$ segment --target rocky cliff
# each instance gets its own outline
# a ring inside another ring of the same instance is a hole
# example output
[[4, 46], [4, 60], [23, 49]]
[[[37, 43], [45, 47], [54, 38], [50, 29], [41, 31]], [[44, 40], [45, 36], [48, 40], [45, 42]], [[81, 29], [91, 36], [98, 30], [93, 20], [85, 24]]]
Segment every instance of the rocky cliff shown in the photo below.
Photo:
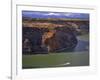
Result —
[[45, 53], [58, 52], [73, 50], [77, 44], [77, 39], [75, 34], [74, 33], [73, 29], [70, 27], [62, 26], [64, 27], [57, 27], [52, 29], [44, 28], [32, 27], [28, 27], [24, 26], [22, 30], [23, 30], [23, 34], [22, 37], [23, 35], [22, 46], [23, 44], [22, 48], [23, 54], [36, 54], [40, 53], [38, 54], [42, 53], [41, 54]]

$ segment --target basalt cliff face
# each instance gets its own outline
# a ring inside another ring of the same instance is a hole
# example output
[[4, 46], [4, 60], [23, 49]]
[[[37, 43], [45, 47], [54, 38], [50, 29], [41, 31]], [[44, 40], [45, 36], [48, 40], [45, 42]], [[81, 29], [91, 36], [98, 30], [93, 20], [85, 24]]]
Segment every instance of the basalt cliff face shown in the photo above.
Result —
[[55, 27], [54, 29], [50, 29], [41, 27], [42, 28], [35, 27], [31, 27], [23, 26], [22, 33], [23, 31], [22, 35], [23, 33], [22, 37], [23, 36], [22, 44], [22, 48], [23, 54], [45, 54], [55, 52], [59, 52], [72, 50], [76, 47], [77, 43], [77, 39], [75, 33], [74, 33], [75, 31], [76, 30], [71, 27], [62, 26], [60, 27]]

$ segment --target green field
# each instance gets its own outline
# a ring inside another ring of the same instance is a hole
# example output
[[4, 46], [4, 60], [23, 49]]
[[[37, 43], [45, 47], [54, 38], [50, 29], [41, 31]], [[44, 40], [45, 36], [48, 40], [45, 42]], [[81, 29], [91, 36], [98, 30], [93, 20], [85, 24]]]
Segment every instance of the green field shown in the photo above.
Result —
[[[89, 50], [85, 50], [79, 51], [75, 50], [77, 51], [67, 52], [55, 53], [43, 54], [29, 55], [22, 55], [22, 65], [23, 69], [32, 68], [40, 68], [55, 67], [63, 67], [67, 66], [65, 67], [72, 66], [89, 66]], [[88, 42], [89, 40], [89, 36], [87, 35], [83, 35], [85, 36], [78, 36], [78, 40], [79, 40], [86, 41]], [[84, 47], [85, 45], [86, 48], [88, 44], [84, 45], [85, 44], [82, 42], [81, 44], [81, 41], [80, 41], [79, 45], [81, 45], [81, 46], [78, 46], [79, 49], [80, 47], [80, 50], [82, 45], [82, 43]], [[81, 48], [85, 48], [83, 47]]]
[[68, 52], [70, 53], [59, 53], [53, 54], [55, 53], [51, 54], [53, 53], [49, 54], [46, 54], [42, 55], [44, 54], [40, 55], [42, 54], [34, 55], [23, 55], [23, 60], [22, 65], [23, 63], [23, 68], [41, 68], [45, 67], [43, 68], [48, 67], [56, 67], [71, 66], [85, 66], [89, 65], [89, 57], [88, 52], [82, 52], [76, 53], [72, 53]]

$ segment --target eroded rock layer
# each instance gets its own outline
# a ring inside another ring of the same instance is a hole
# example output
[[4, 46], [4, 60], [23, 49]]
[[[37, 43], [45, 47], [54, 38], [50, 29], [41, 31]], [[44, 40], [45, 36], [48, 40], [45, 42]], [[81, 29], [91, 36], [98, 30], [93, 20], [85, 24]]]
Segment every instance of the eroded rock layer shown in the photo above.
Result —
[[75, 33], [74, 34], [74, 29], [70, 27], [62, 26], [64, 27], [57, 27], [53, 29], [43, 28], [32, 27], [28, 27], [24, 26], [22, 30], [23, 30], [22, 36], [23, 36], [22, 44], [22, 48], [23, 54], [40, 54], [40, 53], [42, 54], [54, 52], [59, 52], [72, 50], [76, 47], [77, 43], [77, 39]]

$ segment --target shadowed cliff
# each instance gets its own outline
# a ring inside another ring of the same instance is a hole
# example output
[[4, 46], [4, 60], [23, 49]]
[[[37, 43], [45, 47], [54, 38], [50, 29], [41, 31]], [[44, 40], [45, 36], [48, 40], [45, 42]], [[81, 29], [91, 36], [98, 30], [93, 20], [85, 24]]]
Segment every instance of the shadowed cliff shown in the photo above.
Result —
[[61, 28], [60, 27], [53, 29], [49, 30], [48, 28], [43, 28], [27, 27], [23, 27], [23, 42], [22, 40], [23, 47], [22, 52], [23, 50], [23, 54], [38, 54], [42, 53], [41, 54], [45, 53], [54, 52], [60, 52], [66, 50], [66, 51], [73, 50], [77, 44], [77, 41], [76, 36], [73, 31], [73, 30], [65, 26]]

